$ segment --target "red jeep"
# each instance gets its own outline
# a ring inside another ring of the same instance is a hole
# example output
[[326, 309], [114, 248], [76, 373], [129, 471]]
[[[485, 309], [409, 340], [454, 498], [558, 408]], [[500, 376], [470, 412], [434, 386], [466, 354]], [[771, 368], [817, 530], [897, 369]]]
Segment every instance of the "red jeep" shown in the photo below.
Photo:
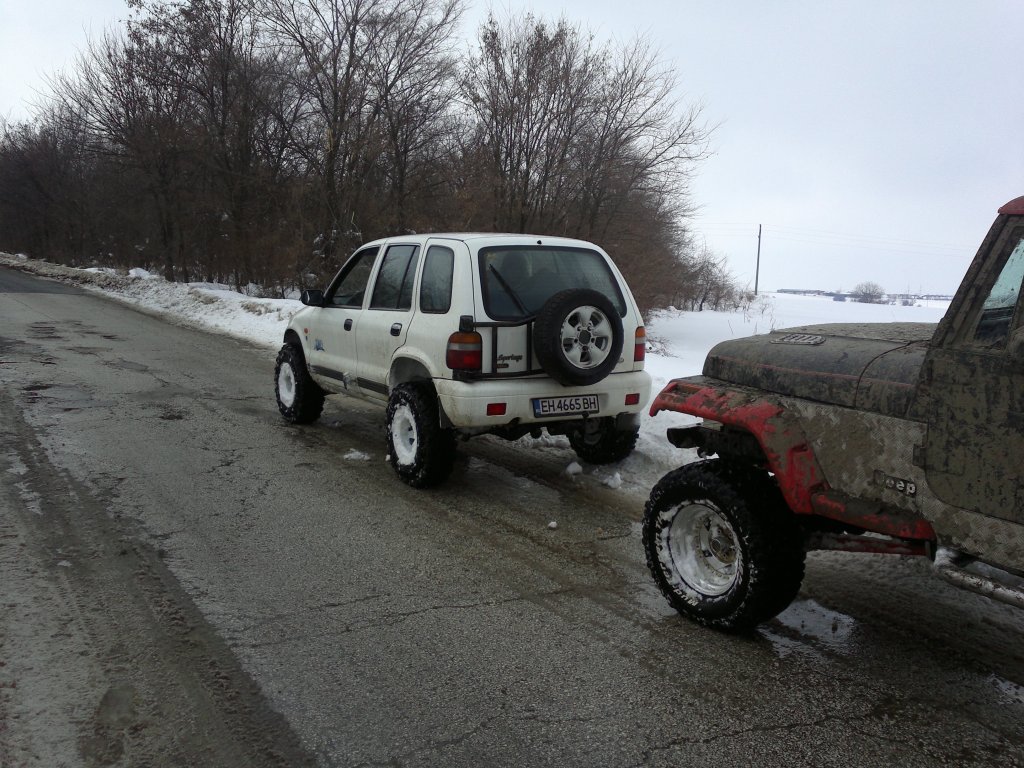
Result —
[[938, 324], [835, 324], [787, 329], [719, 344], [707, 356], [702, 375], [671, 381], [653, 402], [651, 415], [667, 409], [704, 418], [698, 426], [668, 429], [668, 439], [680, 448], [696, 448], [704, 460], [670, 472], [655, 486], [645, 509], [643, 537], [648, 565], [664, 595], [677, 610], [703, 624], [724, 629], [744, 630], [781, 612], [797, 594], [803, 576], [805, 552], [820, 549], [932, 557], [940, 577], [995, 598], [1024, 608], [1024, 302], [1020, 298], [1024, 272], [1024, 200], [1023, 196], [1002, 207], [942, 322]]

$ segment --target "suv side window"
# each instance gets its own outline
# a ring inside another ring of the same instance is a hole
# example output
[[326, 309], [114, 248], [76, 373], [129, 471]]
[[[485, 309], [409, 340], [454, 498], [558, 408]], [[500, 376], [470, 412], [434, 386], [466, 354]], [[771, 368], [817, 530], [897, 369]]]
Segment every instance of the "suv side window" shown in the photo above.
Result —
[[1009, 245], [1012, 249], [1005, 264], [983, 304], [978, 322], [974, 334], [974, 342], [991, 348], [1004, 346], [1008, 337], [1015, 310], [1018, 304], [1022, 285], [1024, 281], [1024, 234], [1011, 239]]
[[343, 266], [328, 289], [326, 302], [328, 306], [358, 308], [362, 306], [366, 289], [378, 248], [372, 247], [360, 251], [353, 255]]
[[419, 247], [415, 245], [392, 245], [387, 249], [378, 274], [371, 299], [370, 309], [379, 309], [406, 310], [411, 309], [414, 278], [418, 261]]
[[433, 245], [427, 250], [422, 276], [419, 304], [422, 312], [443, 314], [448, 312], [451, 306], [454, 263], [454, 251], [448, 247]]

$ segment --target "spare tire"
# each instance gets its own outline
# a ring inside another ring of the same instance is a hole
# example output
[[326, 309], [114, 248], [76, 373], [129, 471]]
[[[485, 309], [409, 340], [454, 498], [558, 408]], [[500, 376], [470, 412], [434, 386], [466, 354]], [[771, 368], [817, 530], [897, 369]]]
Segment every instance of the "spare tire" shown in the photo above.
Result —
[[542, 306], [534, 322], [533, 339], [535, 353], [545, 372], [564, 386], [577, 386], [594, 384], [605, 378], [618, 364], [623, 345], [623, 329], [621, 319], [610, 299], [600, 292], [589, 289], [568, 289], [555, 294]]

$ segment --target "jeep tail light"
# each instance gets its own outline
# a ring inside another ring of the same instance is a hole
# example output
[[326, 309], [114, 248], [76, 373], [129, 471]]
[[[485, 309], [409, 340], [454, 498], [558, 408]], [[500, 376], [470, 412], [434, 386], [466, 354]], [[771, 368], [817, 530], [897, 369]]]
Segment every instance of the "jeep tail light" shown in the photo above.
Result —
[[640, 400], [640, 393], [631, 393], [625, 395], [624, 402], [625, 406], [633, 406], [639, 404]]
[[646, 334], [644, 326], [636, 327], [635, 335], [634, 358], [634, 362], [643, 362], [645, 358], [646, 340]]
[[457, 332], [450, 335], [447, 345], [446, 356], [446, 365], [453, 370], [479, 371], [482, 367], [482, 336], [476, 332]]
[[507, 408], [507, 404], [504, 402], [493, 402], [486, 405], [486, 414], [489, 416], [502, 416], [506, 414]]

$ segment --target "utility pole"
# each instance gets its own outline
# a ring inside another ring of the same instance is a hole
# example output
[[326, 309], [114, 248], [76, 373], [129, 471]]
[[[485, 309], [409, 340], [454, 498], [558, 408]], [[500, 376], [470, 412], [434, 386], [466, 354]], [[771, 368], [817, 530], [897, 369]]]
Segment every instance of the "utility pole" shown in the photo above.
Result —
[[761, 245], [762, 225], [759, 224], [758, 235], [757, 258], [755, 276], [755, 298], [758, 294], [759, 276], [760, 253]]

